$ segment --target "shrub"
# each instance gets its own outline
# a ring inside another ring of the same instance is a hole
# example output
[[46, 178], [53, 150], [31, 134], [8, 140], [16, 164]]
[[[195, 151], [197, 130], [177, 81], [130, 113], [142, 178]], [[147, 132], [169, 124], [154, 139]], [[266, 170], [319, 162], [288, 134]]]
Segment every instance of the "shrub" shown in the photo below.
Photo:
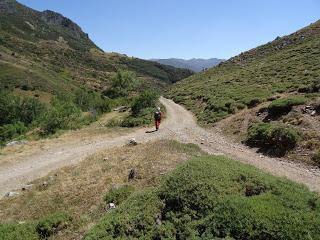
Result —
[[111, 98], [125, 97], [129, 95], [129, 93], [133, 91], [137, 88], [139, 84], [139, 80], [133, 72], [123, 70], [119, 70], [115, 76], [111, 79], [112, 83], [111, 82], [111, 87], [104, 92], [105, 95]]
[[154, 91], [148, 90], [138, 96], [134, 101], [131, 108], [132, 110], [132, 115], [135, 116], [139, 115], [144, 109], [152, 107], [154, 108], [157, 101], [159, 97], [158, 93]]
[[67, 227], [69, 223], [71, 220], [70, 216], [63, 212], [58, 212], [44, 218], [40, 220], [36, 226], [36, 230], [38, 234], [41, 238], [47, 238], [53, 234]]
[[[320, 198], [305, 187], [277, 177], [266, 174], [251, 166], [247, 165], [221, 157], [204, 156], [184, 163], [163, 178], [160, 186], [153, 190], [135, 193], [126, 200], [114, 211], [105, 215], [97, 225], [91, 229], [85, 238], [86, 240], [101, 239], [241, 239], [256, 240], [318, 239], [320, 235], [318, 228], [320, 221]], [[248, 186], [255, 190], [253, 194], [247, 195]]]
[[105, 99], [99, 94], [93, 91], [89, 91], [84, 89], [79, 89], [75, 91], [74, 103], [83, 111], [97, 111], [98, 113], [102, 113], [107, 112], [111, 110], [111, 107], [109, 101]]
[[252, 98], [254, 99], [250, 99], [247, 103], [246, 101], [246, 105], [249, 107], [247, 108], [251, 108], [255, 107], [262, 102], [264, 102], [259, 98]]
[[262, 151], [267, 151], [269, 154], [282, 156], [289, 150], [294, 148], [299, 138], [299, 133], [291, 127], [285, 125], [277, 124], [263, 123], [259, 123], [251, 126], [248, 130], [246, 141], [246, 144], [252, 147], [260, 147]]
[[41, 103], [38, 99], [27, 97], [18, 97], [8, 92], [4, 91], [0, 91], [0, 125], [7, 124], [13, 124], [19, 121], [24, 123], [26, 126], [28, 125], [41, 116], [41, 115], [46, 109], [45, 105]]
[[53, 134], [59, 129], [66, 129], [71, 126], [71, 124], [77, 120], [80, 116], [81, 111], [80, 110], [74, 103], [70, 102], [65, 102], [58, 99], [54, 99], [52, 103], [52, 107], [44, 114], [40, 120], [40, 125], [44, 135]]
[[29, 223], [24, 223], [26, 224], [0, 224], [0, 239], [7, 240], [25, 240], [23, 239], [30, 240], [37, 240], [39, 239], [36, 231], [35, 230], [34, 225]]
[[128, 198], [135, 190], [134, 187], [127, 185], [125, 185], [118, 188], [112, 189], [106, 194], [104, 199], [107, 204], [110, 203], [114, 203], [117, 205], [118, 205]]
[[3, 142], [10, 140], [20, 135], [25, 133], [27, 130], [27, 129], [22, 122], [17, 122], [19, 123], [12, 124], [8, 124], [1, 126], [0, 127], [0, 143]]
[[285, 114], [286, 114], [291, 111], [292, 107], [297, 105], [301, 105], [305, 103], [306, 101], [307, 100], [303, 97], [299, 97], [295, 96], [297, 97], [293, 97], [283, 98], [277, 99], [273, 101], [272, 102], [268, 107], [268, 112], [270, 116], [279, 116]]

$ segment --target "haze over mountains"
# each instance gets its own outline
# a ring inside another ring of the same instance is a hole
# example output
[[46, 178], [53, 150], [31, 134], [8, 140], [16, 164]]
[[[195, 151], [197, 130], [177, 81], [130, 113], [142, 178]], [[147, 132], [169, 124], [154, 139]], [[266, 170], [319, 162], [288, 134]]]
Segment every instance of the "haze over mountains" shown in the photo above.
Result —
[[172, 66], [178, 68], [182, 68], [189, 69], [195, 72], [200, 72], [205, 69], [214, 67], [215, 66], [224, 61], [223, 59], [214, 58], [206, 59], [198, 58], [194, 58], [186, 60], [187, 59], [172, 58], [168, 58], [170, 59], [150, 59], [159, 63]]

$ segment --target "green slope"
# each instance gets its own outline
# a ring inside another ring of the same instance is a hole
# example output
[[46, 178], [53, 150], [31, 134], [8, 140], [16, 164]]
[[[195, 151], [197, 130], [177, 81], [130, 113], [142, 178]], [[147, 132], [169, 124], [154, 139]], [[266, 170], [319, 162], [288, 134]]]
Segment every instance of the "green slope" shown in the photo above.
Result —
[[37, 89], [51, 92], [55, 94], [82, 86], [86, 86], [97, 91], [102, 90], [109, 85], [111, 77], [120, 69], [124, 69], [132, 71], [148, 86], [159, 87], [175, 82], [192, 74], [190, 70], [177, 69], [156, 63], [135, 58], [130, 58], [124, 55], [116, 54], [107, 54], [100, 50], [90, 39], [87, 34], [83, 32], [79, 26], [60, 14], [50, 11], [39, 12], [22, 5], [13, 0], [0, 0], [0, 88], [6, 88], [21, 87], [25, 85], [30, 89]]
[[279, 38], [267, 44], [241, 54], [205, 72], [190, 77], [178, 83], [168, 92], [168, 96], [172, 98], [177, 102], [183, 104], [197, 115], [199, 122], [208, 124], [213, 123], [247, 106], [252, 106], [259, 102], [265, 101], [269, 97], [282, 93], [290, 91], [303, 90], [307, 86], [311, 84], [320, 84], [320, 21], [319, 21], [291, 35]]

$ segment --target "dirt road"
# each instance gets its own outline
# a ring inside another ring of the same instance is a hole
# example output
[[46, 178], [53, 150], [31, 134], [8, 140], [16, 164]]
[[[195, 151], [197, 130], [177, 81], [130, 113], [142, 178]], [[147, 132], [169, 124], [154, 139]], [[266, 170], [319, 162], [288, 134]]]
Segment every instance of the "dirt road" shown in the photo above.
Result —
[[43, 150], [39, 149], [26, 154], [22, 153], [14, 153], [9, 156], [0, 156], [1, 160], [0, 169], [0, 197], [4, 196], [5, 193], [14, 189], [18, 189], [29, 182], [33, 180], [46, 175], [51, 171], [67, 165], [74, 164], [82, 160], [88, 156], [98, 151], [109, 147], [120, 146], [126, 144], [130, 138], [135, 138], [137, 142], [141, 143], [163, 138], [168, 139], [175, 139], [182, 142], [195, 143], [199, 145], [202, 149], [211, 154], [220, 155], [224, 154], [232, 158], [252, 165], [278, 176], [283, 176], [294, 181], [307, 185], [311, 190], [320, 192], [320, 171], [307, 166], [299, 165], [282, 160], [261, 156], [245, 146], [233, 143], [220, 134], [218, 129], [204, 129], [198, 126], [193, 115], [181, 106], [168, 99], [161, 98], [161, 101], [165, 106], [167, 110], [167, 118], [163, 123], [159, 132], [150, 133], [146, 134], [146, 128], [117, 136], [103, 133], [97, 136], [89, 137], [82, 141], [81, 139], [73, 139], [67, 142], [56, 142]]

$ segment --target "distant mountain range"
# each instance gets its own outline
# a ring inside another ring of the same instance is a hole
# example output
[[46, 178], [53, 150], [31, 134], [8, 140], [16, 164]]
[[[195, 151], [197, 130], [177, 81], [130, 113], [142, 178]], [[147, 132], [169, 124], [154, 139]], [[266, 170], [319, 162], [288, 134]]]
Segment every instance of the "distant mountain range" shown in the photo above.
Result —
[[159, 63], [172, 66], [178, 68], [184, 68], [189, 69], [195, 72], [200, 72], [204, 69], [213, 67], [224, 61], [223, 59], [219, 59], [215, 58], [207, 59], [195, 58], [187, 60], [185, 59], [171, 58], [169, 59], [150, 59]]

